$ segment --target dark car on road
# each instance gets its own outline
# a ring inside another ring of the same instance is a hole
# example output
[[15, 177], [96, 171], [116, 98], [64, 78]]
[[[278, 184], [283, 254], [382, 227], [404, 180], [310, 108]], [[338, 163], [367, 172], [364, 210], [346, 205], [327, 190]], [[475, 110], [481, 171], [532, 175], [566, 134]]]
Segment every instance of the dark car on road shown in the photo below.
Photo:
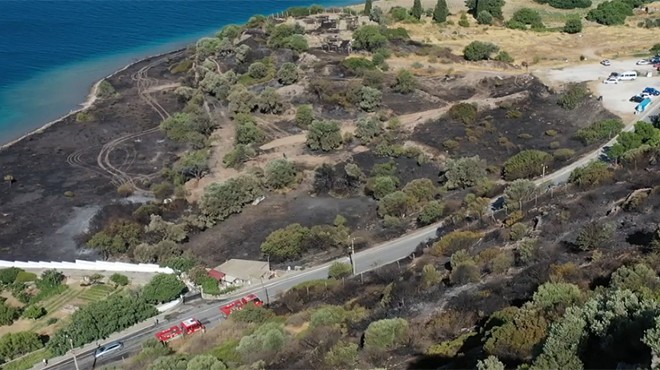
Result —
[[119, 350], [123, 347], [123, 343], [121, 342], [113, 342], [98, 348], [95, 352], [94, 356], [97, 358], [104, 356], [111, 353]]
[[631, 102], [639, 103], [643, 101], [644, 99], [644, 98], [638, 95], [636, 95], [632, 97], [628, 100]]
[[657, 88], [650, 87], [646, 87], [643, 91], [642, 93], [644, 94], [644, 93], [649, 95], [658, 96], [660, 95], [660, 90], [655, 89]]

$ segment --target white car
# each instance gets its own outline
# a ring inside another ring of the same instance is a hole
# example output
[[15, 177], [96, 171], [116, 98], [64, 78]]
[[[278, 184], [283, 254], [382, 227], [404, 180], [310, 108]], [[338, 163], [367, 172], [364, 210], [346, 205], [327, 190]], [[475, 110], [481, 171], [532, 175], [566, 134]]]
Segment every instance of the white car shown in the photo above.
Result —
[[123, 343], [121, 342], [113, 342], [109, 344], [102, 347], [99, 347], [95, 352], [95, 357], [98, 358], [106, 355], [119, 350], [123, 347]]
[[636, 65], [648, 65], [652, 63], [648, 60], [642, 59], [644, 60], [640, 60], [636, 62]]
[[610, 66], [611, 64], [611, 62], [609, 60], [605, 59], [606, 60], [602, 60], [600, 63], [601, 65], [606, 66]]
[[614, 77], [610, 77], [604, 80], [603, 81], [604, 84], [618, 84], [618, 78]]

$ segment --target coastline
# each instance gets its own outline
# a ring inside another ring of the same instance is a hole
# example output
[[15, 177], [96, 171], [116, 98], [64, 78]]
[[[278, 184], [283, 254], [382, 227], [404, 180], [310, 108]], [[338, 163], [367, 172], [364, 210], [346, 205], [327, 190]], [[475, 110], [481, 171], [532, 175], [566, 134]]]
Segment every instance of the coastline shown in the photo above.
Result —
[[86, 100], [78, 105], [81, 107], [73, 110], [68, 113], [22, 135], [18, 138], [6, 143], [0, 145], [0, 150], [4, 150], [36, 134], [42, 133], [49, 128], [63, 121], [71, 116], [84, 111], [92, 107], [94, 103], [98, 100], [97, 93], [98, 87], [103, 80], [113, 77], [131, 67], [149, 60], [155, 58], [180, 52], [187, 48], [180, 48], [157, 54], [147, 56], [136, 61], [129, 63], [123, 67], [98, 80], [91, 86], [90, 91]]

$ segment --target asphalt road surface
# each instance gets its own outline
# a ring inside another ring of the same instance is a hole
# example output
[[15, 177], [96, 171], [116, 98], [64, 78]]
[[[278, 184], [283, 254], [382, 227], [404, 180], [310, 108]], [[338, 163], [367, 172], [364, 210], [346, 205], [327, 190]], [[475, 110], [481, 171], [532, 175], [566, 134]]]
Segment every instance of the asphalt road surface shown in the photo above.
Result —
[[[131, 334], [121, 339], [124, 345], [121, 350], [107, 355], [98, 359], [94, 359], [94, 350], [77, 354], [78, 367], [82, 370], [99, 368], [121, 360], [139, 352], [141, 343], [148, 338], [153, 338], [156, 332], [162, 330], [179, 323], [186, 318], [193, 317], [199, 320], [209, 328], [218, 325], [225, 318], [219, 311], [220, 306], [240, 296], [226, 300], [212, 303], [201, 303], [194, 305], [185, 305], [170, 314], [171, 318], [154, 326]], [[402, 259], [412, 254], [420, 244], [436, 237], [437, 231], [443, 223], [437, 223], [414, 231], [396, 239], [377, 246], [354, 254], [354, 267], [357, 274], [367, 272]], [[280, 294], [301, 283], [310, 280], [327, 278], [330, 265], [336, 261], [350, 263], [349, 257], [344, 257], [333, 261], [298, 272], [291, 272], [287, 275], [272, 281], [267, 281], [252, 288], [240, 291], [241, 296], [253, 293], [257, 295], [266, 303], [276, 299]], [[570, 174], [573, 170], [601, 157], [605, 148], [613, 145], [616, 141], [616, 137], [604, 145], [574, 162], [536, 181], [537, 185], [546, 184], [556, 185], [567, 181]], [[72, 357], [65, 361], [48, 367], [48, 369], [68, 370], [76, 368]], [[653, 107], [638, 118], [649, 122], [651, 116], [656, 113], [659, 107]], [[634, 125], [627, 125], [623, 131], [630, 131], [634, 129]], [[204, 335], [199, 332], [193, 335]], [[100, 345], [108, 344], [104, 342]]]

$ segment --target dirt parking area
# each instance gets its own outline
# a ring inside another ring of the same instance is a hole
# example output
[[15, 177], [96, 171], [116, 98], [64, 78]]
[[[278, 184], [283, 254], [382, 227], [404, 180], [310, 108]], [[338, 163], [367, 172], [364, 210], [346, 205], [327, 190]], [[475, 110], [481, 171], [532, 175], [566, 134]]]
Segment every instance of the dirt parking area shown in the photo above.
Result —
[[[603, 96], [603, 104], [605, 108], [627, 120], [633, 118], [635, 103], [628, 101], [632, 96], [641, 93], [644, 88], [648, 86], [660, 89], [660, 75], [649, 65], [635, 65], [638, 59], [611, 60], [611, 66], [604, 66], [596, 62], [558, 69], [535, 72], [544, 82], [552, 86], [570, 82], [589, 82], [589, 86], [595, 95]], [[613, 72], [622, 72], [624, 71], [637, 71], [639, 77], [633, 81], [622, 81], [617, 84], [605, 84], [601, 83]], [[653, 77], [646, 77], [647, 72], [652, 72]]]

